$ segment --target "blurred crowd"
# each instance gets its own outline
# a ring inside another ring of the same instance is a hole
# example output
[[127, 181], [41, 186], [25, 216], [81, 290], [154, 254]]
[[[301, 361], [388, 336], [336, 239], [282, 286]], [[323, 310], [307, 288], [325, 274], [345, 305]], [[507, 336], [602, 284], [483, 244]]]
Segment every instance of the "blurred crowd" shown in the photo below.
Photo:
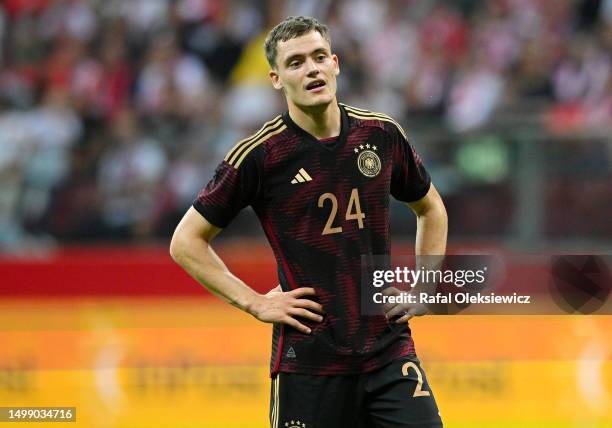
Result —
[[340, 0], [4, 0], [0, 5], [0, 248], [11, 248], [32, 242], [166, 239], [226, 151], [240, 139], [283, 110], [284, 98], [269, 85], [262, 41], [272, 26], [288, 15], [313, 15], [330, 26], [334, 50], [340, 58], [339, 100], [347, 103], [392, 115], [401, 122], [423, 119], [455, 135], [466, 135], [488, 126], [504, 110], [538, 118], [551, 133], [590, 129], [608, 129], [612, 120], [612, 0], [456, 0]]

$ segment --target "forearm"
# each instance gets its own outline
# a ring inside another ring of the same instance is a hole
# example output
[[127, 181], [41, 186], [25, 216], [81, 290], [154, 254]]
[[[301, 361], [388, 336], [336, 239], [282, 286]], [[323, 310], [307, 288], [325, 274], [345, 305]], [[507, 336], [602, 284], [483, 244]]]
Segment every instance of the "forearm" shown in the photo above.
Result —
[[[417, 227], [415, 245], [415, 252], [416, 258], [415, 269], [435, 270], [440, 268], [446, 251], [448, 224], [446, 211], [441, 198], [432, 183], [429, 193], [424, 198], [416, 202], [408, 204], [417, 217]], [[429, 294], [435, 292], [436, 288], [434, 283], [430, 283], [422, 279], [412, 286], [411, 294], [418, 295], [424, 292]], [[410, 308], [396, 322], [404, 322], [416, 315], [422, 315], [428, 311], [421, 303]], [[400, 315], [402, 308], [400, 304], [398, 308], [393, 308], [386, 316]]]
[[228, 303], [244, 311], [252, 314], [253, 305], [259, 294], [230, 272], [226, 266], [210, 245], [203, 239], [193, 239], [188, 242], [181, 242], [181, 238], [174, 238], [171, 252], [173, 259], [195, 279], [212, 293]]
[[417, 227], [415, 245], [415, 253], [417, 257], [416, 264], [417, 269], [424, 268], [429, 270], [433, 270], [437, 269], [441, 266], [446, 250], [448, 223], [446, 211], [442, 199], [432, 183], [426, 196], [420, 200], [408, 205], [413, 211], [417, 217]]
[[[417, 216], [417, 227], [415, 247], [416, 261], [414, 270], [434, 270], [440, 267], [446, 250], [447, 234], [447, 214], [441, 199], [433, 186], [426, 197], [416, 202], [407, 204]], [[402, 323], [407, 321], [414, 316], [419, 316], [427, 313], [427, 308], [422, 304], [396, 304], [386, 309], [386, 316], [389, 320], [394, 317], [400, 317], [394, 322]], [[435, 292], [436, 288], [422, 278], [415, 284], [411, 285], [410, 294], [417, 296], [423, 293], [430, 293]], [[392, 286], [393, 291], [389, 294], [400, 292]]]
[[[284, 293], [279, 286], [264, 295], [259, 294], [231, 273], [209, 244], [210, 239], [205, 239], [198, 233], [186, 233], [180, 223], [171, 242], [171, 254], [174, 260], [202, 285], [226, 302], [252, 315], [260, 321], [271, 323], [284, 323], [306, 334], [311, 334], [311, 328], [296, 319], [296, 315], [319, 323], [323, 318], [320, 314], [324, 312], [321, 304], [307, 298], [316, 294], [314, 288], [303, 287]], [[209, 238], [216, 233], [211, 233]]]

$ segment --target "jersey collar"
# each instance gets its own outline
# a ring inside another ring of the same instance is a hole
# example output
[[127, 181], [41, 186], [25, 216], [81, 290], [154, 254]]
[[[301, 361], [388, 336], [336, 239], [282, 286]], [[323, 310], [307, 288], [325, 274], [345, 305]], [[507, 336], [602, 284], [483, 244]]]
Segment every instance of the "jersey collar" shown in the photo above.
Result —
[[349, 124], [348, 115], [342, 106], [338, 104], [340, 110], [341, 120], [341, 127], [340, 134], [337, 140], [336, 144], [329, 146], [321, 142], [315, 137], [297, 125], [291, 118], [287, 110], [282, 116], [283, 120], [288, 127], [292, 129], [295, 133], [299, 135], [305, 140], [314, 144], [324, 150], [335, 150], [344, 146], [348, 134]]

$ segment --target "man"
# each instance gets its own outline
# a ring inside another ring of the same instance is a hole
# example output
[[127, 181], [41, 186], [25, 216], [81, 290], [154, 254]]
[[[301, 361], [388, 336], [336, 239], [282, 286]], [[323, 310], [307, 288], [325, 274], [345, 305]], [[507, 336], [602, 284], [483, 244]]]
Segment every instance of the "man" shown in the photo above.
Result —
[[[224, 300], [264, 322], [274, 323], [271, 367], [272, 383], [270, 417], [271, 427], [442, 427], [437, 407], [419, 363], [406, 321], [420, 310], [414, 306], [388, 306], [386, 316], [366, 316], [360, 312], [361, 256], [389, 254], [389, 195], [407, 203], [417, 216], [416, 255], [439, 255], [445, 252], [447, 225], [445, 208], [427, 173], [400, 126], [388, 116], [339, 104], [336, 99], [336, 78], [339, 73], [339, 59], [332, 53], [328, 29], [311, 17], [289, 17], [274, 28], [268, 36], [264, 48], [271, 67], [270, 76], [273, 87], [284, 92], [289, 111], [265, 124], [256, 134], [239, 142], [225, 157], [216, 172], [177, 227], [170, 247], [173, 258], [206, 288]], [[251, 205], [259, 218], [277, 260], [280, 286], [262, 296], [232, 274], [210, 247], [210, 241], [245, 206]]]

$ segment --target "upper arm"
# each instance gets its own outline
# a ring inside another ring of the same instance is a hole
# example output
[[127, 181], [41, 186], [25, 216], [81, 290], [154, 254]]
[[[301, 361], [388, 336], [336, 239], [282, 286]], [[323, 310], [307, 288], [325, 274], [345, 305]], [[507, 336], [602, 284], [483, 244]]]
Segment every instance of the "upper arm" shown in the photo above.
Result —
[[224, 160], [218, 166], [213, 177], [197, 196], [193, 206], [197, 213], [219, 228], [226, 228], [245, 206], [256, 204], [260, 197], [261, 181], [261, 174], [260, 169], [263, 158], [263, 150], [253, 150], [242, 162], [238, 168]]
[[432, 182], [428, 191], [421, 199], [411, 202], [406, 203], [418, 217], [426, 214], [429, 212], [444, 212], [446, 215], [446, 211], [442, 199]]
[[202, 242], [209, 243], [222, 229], [213, 225], [208, 221], [192, 206], [188, 210], [183, 217], [176, 228], [173, 235], [170, 247], [170, 252], [173, 258], [177, 258], [181, 252], [185, 251], [191, 243], [198, 240]]
[[413, 146], [409, 143], [399, 125], [391, 124], [388, 129], [392, 139], [393, 155], [393, 166], [390, 190], [393, 197], [402, 202], [412, 202], [420, 200], [427, 195], [430, 189], [431, 179], [420, 157], [415, 150]]

